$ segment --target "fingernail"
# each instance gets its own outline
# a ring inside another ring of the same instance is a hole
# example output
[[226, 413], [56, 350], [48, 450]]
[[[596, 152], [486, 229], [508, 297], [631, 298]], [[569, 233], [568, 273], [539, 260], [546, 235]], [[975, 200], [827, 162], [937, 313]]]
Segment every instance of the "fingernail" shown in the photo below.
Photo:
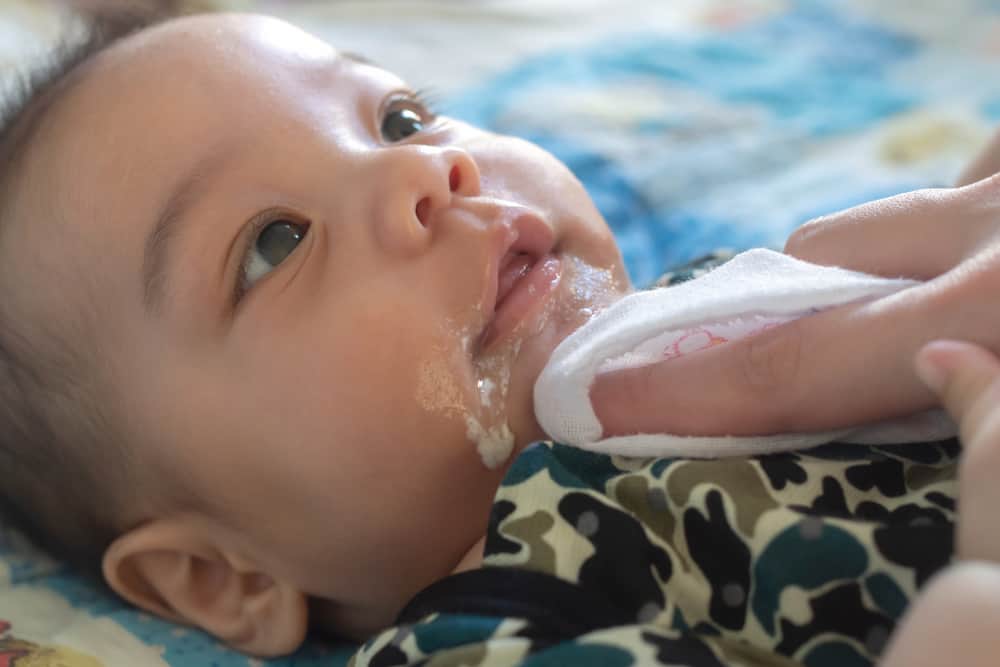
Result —
[[951, 372], [946, 359], [940, 354], [949, 352], [952, 346], [949, 341], [935, 341], [925, 346], [918, 352], [915, 362], [915, 368], [918, 376], [930, 389], [939, 394], [943, 391]]

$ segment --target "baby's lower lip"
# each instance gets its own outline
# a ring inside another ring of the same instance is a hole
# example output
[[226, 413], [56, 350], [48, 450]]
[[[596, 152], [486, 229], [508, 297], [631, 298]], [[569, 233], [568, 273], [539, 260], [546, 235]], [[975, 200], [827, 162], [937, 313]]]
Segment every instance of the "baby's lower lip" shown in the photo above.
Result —
[[481, 336], [480, 349], [485, 350], [509, 337], [518, 327], [523, 322], [537, 312], [540, 305], [545, 302], [555, 290], [562, 277], [562, 261], [557, 257], [550, 253], [540, 257], [523, 276], [519, 278], [499, 305]]

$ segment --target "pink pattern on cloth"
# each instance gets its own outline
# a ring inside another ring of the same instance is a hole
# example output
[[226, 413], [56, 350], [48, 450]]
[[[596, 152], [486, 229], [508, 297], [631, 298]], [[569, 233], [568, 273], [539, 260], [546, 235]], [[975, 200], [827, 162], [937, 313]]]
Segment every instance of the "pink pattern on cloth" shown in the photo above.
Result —
[[777, 319], [766, 322], [757, 328], [746, 331], [741, 331], [735, 336], [731, 327], [725, 326], [732, 323], [701, 325], [669, 334], [677, 337], [664, 348], [662, 358], [666, 360], [678, 358], [692, 353], [724, 344], [731, 341], [752, 336], [785, 323], [787, 319]]
[[636, 345], [633, 350], [622, 355], [606, 360], [599, 368], [598, 373], [642, 366], [665, 360], [676, 359], [700, 351], [749, 337], [816, 311], [812, 309], [807, 311], [790, 315], [760, 314], [749, 314], [721, 321], [703, 323], [663, 332]]

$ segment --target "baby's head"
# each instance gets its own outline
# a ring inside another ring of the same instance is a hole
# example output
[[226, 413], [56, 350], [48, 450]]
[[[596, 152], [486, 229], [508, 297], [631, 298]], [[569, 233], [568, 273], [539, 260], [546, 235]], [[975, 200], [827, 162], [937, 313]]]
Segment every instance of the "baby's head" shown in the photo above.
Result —
[[23, 515], [36, 538], [57, 552], [99, 565], [112, 588], [138, 605], [170, 618], [201, 626], [237, 648], [260, 655], [286, 652], [302, 641], [310, 610], [355, 637], [391, 621], [398, 608], [419, 589], [452, 572], [482, 537], [493, 494], [514, 451], [543, 435], [532, 413], [532, 383], [554, 347], [601, 305], [629, 288], [620, 255], [602, 218], [566, 166], [534, 145], [433, 115], [399, 78], [275, 19], [248, 15], [205, 15], [170, 21], [126, 37], [86, 59], [25, 108], [4, 136], [5, 174], [0, 222], [3, 388], [2, 452], [15, 479], [0, 493], [10, 513]]

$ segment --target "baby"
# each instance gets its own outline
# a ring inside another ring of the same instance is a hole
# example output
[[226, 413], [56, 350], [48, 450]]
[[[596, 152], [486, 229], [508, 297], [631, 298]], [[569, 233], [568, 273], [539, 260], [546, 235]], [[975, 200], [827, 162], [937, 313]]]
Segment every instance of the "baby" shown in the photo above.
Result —
[[[175, 20], [81, 52], [48, 77], [9, 117], [0, 141], [3, 158], [2, 262], [3, 455], [20, 474], [3, 492], [3, 509], [46, 548], [102, 575], [111, 588], [137, 606], [178, 622], [198, 626], [247, 654], [280, 655], [298, 647], [311, 624], [359, 640], [387, 627], [421, 590], [454, 574], [486, 566], [510, 572], [517, 530], [537, 546], [525, 571], [556, 573], [590, 547], [578, 539], [568, 551], [546, 552], [536, 538], [550, 517], [501, 535], [505, 510], [497, 490], [520, 483], [549, 454], [613, 478], [620, 491], [634, 483], [642, 464], [543, 445], [521, 453], [544, 434], [533, 415], [532, 385], [556, 346], [598, 311], [631, 290], [614, 238], [578, 181], [557, 159], [528, 142], [492, 134], [437, 115], [399, 78], [275, 19], [248, 15], [207, 15]], [[689, 627], [710, 638], [716, 604], [746, 610], [748, 590], [724, 585], [699, 626], [661, 600], [629, 617], [651, 624], [666, 663], [675, 644], [708, 664], [743, 664], [765, 654], [690, 636]], [[685, 470], [690, 484], [730, 476], [735, 488], [753, 492], [766, 477], [776, 489], [798, 487], [803, 468], [839, 465], [831, 453]], [[359, 654], [357, 664], [401, 664], [433, 654], [419, 632], [424, 616], [464, 610], [425, 597], [406, 627], [384, 633]], [[886, 577], [865, 579], [895, 596], [895, 613], [868, 611], [884, 635], [860, 639], [877, 656], [905, 598], [943, 562], [905, 567], [886, 555]], [[910, 492], [929, 484], [952, 490], [955, 449], [934, 444], [931, 459], [879, 458]], [[591, 608], [586, 588], [552, 577], [526, 586], [582, 610]], [[725, 520], [723, 500], [693, 490], [683, 524]], [[511, 663], [547, 645], [523, 625], [504, 624]], [[919, 514], [949, 534], [954, 506], [948, 493], [938, 493]], [[647, 576], [676, 581], [695, 565], [648, 555]], [[584, 538], [595, 535], [599, 513], [586, 509], [570, 523]], [[820, 513], [839, 501], [817, 476], [812, 509]], [[804, 641], [773, 649], [774, 664], [808, 652]], [[624, 622], [581, 619], [566, 638]], [[501, 584], [470, 581], [469, 589], [514, 590], [519, 574]], [[670, 499], [646, 486], [638, 493], [659, 507]], [[694, 556], [705, 572], [731, 562]], [[884, 493], [875, 470], [867, 494]], [[719, 542], [708, 554], [739, 547]], [[758, 520], [770, 500], [750, 512]], [[712, 520], [692, 517], [696, 505]]]

